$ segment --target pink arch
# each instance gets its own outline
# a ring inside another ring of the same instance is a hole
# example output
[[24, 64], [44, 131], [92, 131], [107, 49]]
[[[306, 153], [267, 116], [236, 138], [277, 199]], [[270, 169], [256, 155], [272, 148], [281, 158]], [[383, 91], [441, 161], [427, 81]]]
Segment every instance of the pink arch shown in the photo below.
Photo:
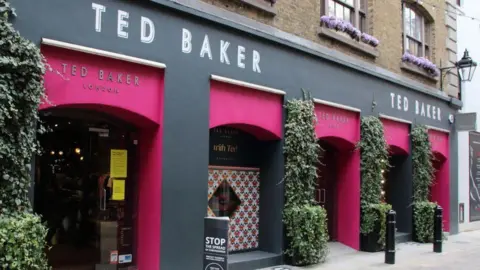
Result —
[[335, 148], [341, 151], [352, 150], [354, 150], [355, 146], [356, 145], [349, 141], [348, 141], [343, 138], [340, 137], [327, 136], [319, 138], [319, 139], [328, 143], [334, 147]]
[[357, 250], [360, 246], [360, 151], [354, 151], [354, 147], [360, 138], [360, 122], [359, 113], [345, 110], [321, 104], [315, 104], [315, 113], [318, 121], [315, 130], [318, 139], [327, 141], [339, 150], [339, 157], [338, 167], [335, 169], [337, 173], [337, 181], [335, 190], [336, 194], [336, 212], [337, 220], [336, 224], [337, 236], [338, 241]]
[[221, 126], [232, 126], [246, 131], [256, 136], [260, 139], [279, 139], [283, 137], [283, 96], [251, 89], [235, 85], [215, 81], [211, 81], [210, 98], [210, 117], [209, 128]]
[[80, 108], [103, 112], [133, 124], [138, 127], [138, 153], [139, 167], [137, 188], [138, 192], [136, 234], [137, 239], [136, 262], [139, 269], [149, 269], [160, 264], [161, 199], [162, 191], [162, 144], [164, 80], [163, 71], [153, 68], [94, 55], [47, 46], [42, 46], [42, 51], [53, 71], [46, 73], [45, 78], [46, 93], [50, 102], [42, 104], [39, 109], [43, 110], [55, 108]]
[[384, 135], [387, 142], [390, 147], [391, 154], [408, 155], [410, 151], [410, 136], [409, 138], [410, 130], [410, 125], [408, 124], [382, 118], [381, 120], [383, 125], [384, 131]]

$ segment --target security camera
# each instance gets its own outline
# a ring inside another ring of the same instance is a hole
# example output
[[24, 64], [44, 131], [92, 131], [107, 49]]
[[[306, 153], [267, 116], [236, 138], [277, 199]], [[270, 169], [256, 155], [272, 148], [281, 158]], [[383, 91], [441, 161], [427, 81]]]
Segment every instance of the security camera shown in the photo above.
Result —
[[448, 118], [448, 119], [451, 125], [452, 124], [454, 123], [454, 115], [452, 114], [450, 114]]

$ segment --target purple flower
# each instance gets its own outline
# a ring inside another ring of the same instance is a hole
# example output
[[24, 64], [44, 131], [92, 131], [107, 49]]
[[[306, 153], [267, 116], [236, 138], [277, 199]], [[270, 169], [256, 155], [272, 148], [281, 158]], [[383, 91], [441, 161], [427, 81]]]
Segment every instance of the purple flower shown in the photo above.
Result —
[[440, 73], [438, 69], [435, 64], [434, 64], [429, 60], [423, 57], [418, 57], [407, 52], [402, 56], [402, 61], [405, 62], [411, 63], [418, 66], [418, 67], [422, 68], [432, 76], [434, 77], [439, 76]]
[[367, 44], [371, 45], [373, 47], [377, 47], [379, 44], [379, 40], [374, 37], [362, 32], [358, 29], [353, 26], [350, 22], [331, 16], [325, 15], [320, 17], [321, 26], [324, 26], [330, 29], [335, 29], [336, 31], [340, 31], [349, 34], [352, 39], [356, 39], [358, 41], [362, 41]]

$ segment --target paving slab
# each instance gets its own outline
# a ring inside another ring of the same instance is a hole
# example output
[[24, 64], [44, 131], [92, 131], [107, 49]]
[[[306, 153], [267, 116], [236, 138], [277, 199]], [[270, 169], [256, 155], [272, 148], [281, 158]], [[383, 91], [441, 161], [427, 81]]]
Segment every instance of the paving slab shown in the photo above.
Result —
[[384, 264], [384, 252], [368, 253], [350, 250], [348, 248], [338, 247], [338, 244], [331, 245], [331, 253], [325, 263], [306, 267], [279, 266], [261, 269], [262, 270], [300, 270], [304, 269], [313, 270], [356, 270], [379, 269], [412, 270], [473, 270], [480, 269], [480, 231], [471, 231], [451, 236], [443, 243], [443, 253], [433, 253], [433, 244], [422, 244], [409, 242], [396, 245], [396, 263], [393, 265]]

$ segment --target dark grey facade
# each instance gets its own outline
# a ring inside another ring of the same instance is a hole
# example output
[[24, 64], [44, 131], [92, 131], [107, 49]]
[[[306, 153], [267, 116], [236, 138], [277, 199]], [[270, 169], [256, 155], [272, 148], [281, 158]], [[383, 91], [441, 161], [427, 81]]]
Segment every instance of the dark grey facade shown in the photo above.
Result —
[[[145, 1], [107, 0], [80, 0], [76, 1], [54, 0], [11, 0], [19, 17], [13, 22], [22, 35], [39, 44], [42, 37], [160, 62], [166, 64], [165, 81], [163, 143], [163, 169], [160, 270], [197, 269], [202, 265], [203, 235], [203, 218], [206, 214], [207, 194], [207, 168], [209, 164], [209, 98], [210, 78], [212, 74], [284, 90], [287, 94], [285, 99], [300, 97], [302, 88], [311, 91], [313, 97], [361, 109], [361, 116], [383, 114], [407, 120], [415, 124], [424, 124], [452, 131], [450, 139], [455, 139], [453, 128], [448, 119], [449, 115], [454, 114], [461, 102], [439, 94], [426, 94], [427, 89], [410, 81], [401, 82], [402, 78], [358, 61], [343, 65], [351, 60], [327, 49], [308, 48], [296, 43], [262, 33], [166, 0]], [[230, 269], [254, 269], [282, 262], [283, 238], [282, 214], [283, 202], [283, 188], [279, 183], [283, 176], [283, 165], [282, 142], [268, 144], [276, 154], [270, 157], [269, 168], [262, 178], [262, 188], [270, 192], [262, 192], [261, 222], [260, 250], [265, 252], [267, 260], [256, 260], [247, 253], [234, 255], [231, 260], [237, 262]], [[140, 33], [142, 16], [150, 18], [155, 25], [155, 37], [152, 43], [142, 43]], [[129, 12], [128, 38], [117, 37], [117, 10]], [[411, 160], [407, 160], [397, 176], [407, 181], [401, 192], [411, 193]], [[92, 6], [92, 2], [106, 6], [106, 11], [102, 13], [101, 31], [96, 31], [96, 13]], [[456, 166], [451, 165], [451, 200], [456, 199], [457, 172]], [[231, 42], [227, 52], [231, 65], [220, 62], [221, 41]], [[185, 53], [182, 49], [183, 28], [191, 33], [191, 52]], [[245, 68], [237, 67], [237, 45], [245, 47]], [[433, 113], [416, 114], [416, 105], [423, 106], [429, 110], [440, 110], [440, 118], [433, 119]], [[206, 34], [211, 45], [212, 59], [200, 53]], [[457, 206], [451, 208], [451, 231], [456, 233], [457, 223]], [[452, 142], [450, 164], [456, 164], [456, 144]], [[254, 50], [260, 54], [260, 61], [256, 68], [253, 58]], [[411, 219], [411, 211], [407, 210], [398, 219]], [[175, 202], [180, 194], [185, 200], [180, 204]], [[408, 205], [404, 199], [398, 199], [398, 205]], [[410, 225], [403, 225], [407, 231], [411, 231]], [[177, 169], [187, 163], [189, 168]]]

